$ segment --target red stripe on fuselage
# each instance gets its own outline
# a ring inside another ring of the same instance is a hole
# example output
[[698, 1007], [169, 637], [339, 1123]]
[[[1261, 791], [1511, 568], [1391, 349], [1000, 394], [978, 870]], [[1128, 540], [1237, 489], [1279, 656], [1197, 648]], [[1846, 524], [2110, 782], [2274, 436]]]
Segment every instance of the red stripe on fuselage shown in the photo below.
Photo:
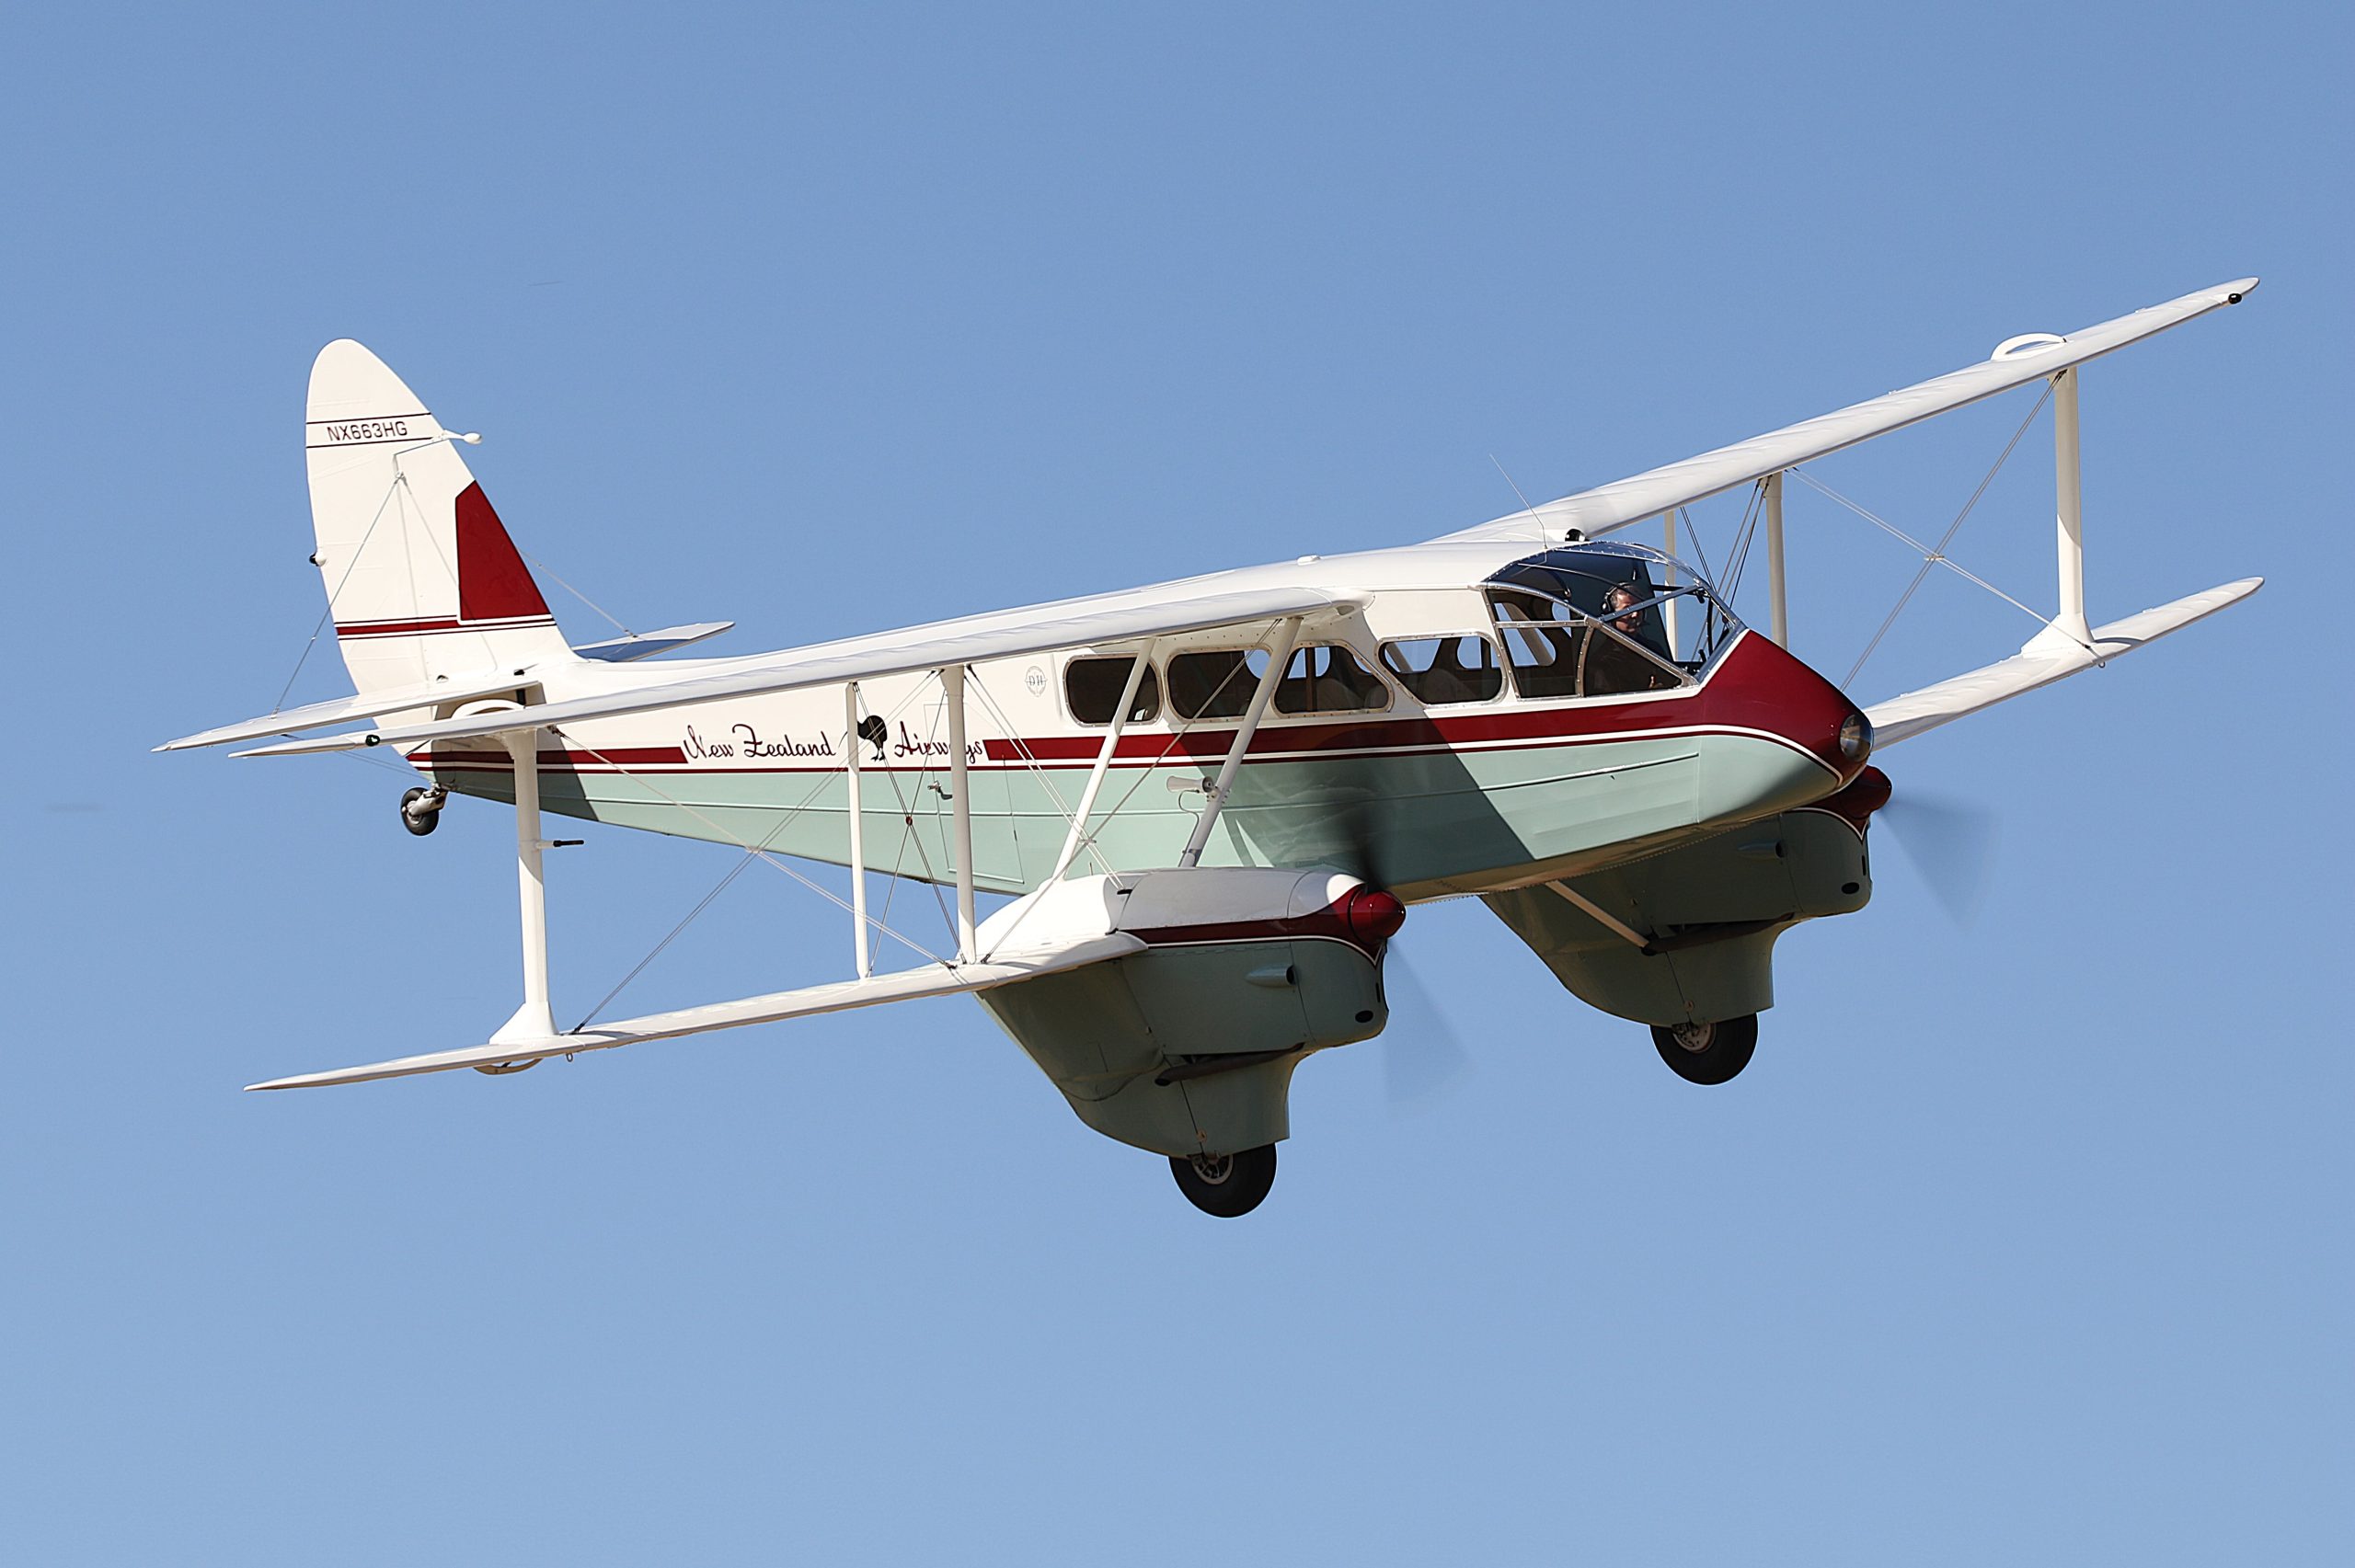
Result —
[[[621, 767], [638, 765], [680, 765], [685, 761], [684, 752], [678, 747], [649, 747], [641, 748], [617, 748], [608, 750], [540, 750], [536, 757], [541, 769]], [[506, 751], [453, 751], [427, 748], [407, 754], [412, 762], [428, 768], [481, 772], [511, 771], [511, 759]]]

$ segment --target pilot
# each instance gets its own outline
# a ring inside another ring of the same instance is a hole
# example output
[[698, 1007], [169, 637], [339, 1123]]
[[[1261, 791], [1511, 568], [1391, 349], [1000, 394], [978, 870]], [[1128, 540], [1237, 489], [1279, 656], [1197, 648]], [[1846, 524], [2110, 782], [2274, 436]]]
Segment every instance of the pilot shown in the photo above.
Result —
[[[1613, 636], [1592, 632], [1586, 638], [1581, 691], [1584, 695], [1602, 695], [1670, 688], [1675, 683], [1661, 665]], [[1605, 595], [1605, 616], [1611, 627], [1631, 641], [1640, 642], [1643, 612], [1637, 608], [1645, 597], [1634, 584], [1614, 584]]]

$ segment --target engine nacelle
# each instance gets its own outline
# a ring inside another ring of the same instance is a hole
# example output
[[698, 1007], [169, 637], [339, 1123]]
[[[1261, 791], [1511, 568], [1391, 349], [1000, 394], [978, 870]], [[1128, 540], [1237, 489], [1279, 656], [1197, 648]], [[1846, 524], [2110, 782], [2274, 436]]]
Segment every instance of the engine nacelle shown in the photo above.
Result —
[[[1543, 959], [1568, 990], [1601, 1011], [1658, 1026], [1732, 1019], [1763, 1012], [1773, 1005], [1772, 955], [1779, 935], [1805, 921], [1855, 912], [1867, 904], [1872, 889], [1866, 830], [1868, 818], [1889, 797], [1887, 779], [1869, 768], [1849, 789], [1830, 799], [1627, 864], [1571, 880], [1572, 888], [1619, 921], [1616, 931], [1543, 886], [1483, 896], [1483, 900]], [[1626, 940], [1628, 930], [1652, 938], [1640, 948]]]
[[981, 952], [1015, 951], [1124, 933], [1147, 944], [1143, 952], [980, 992], [979, 1000], [1059, 1088], [1085, 1123], [1116, 1140], [1170, 1156], [1232, 1153], [1286, 1138], [1290, 1075], [1307, 1053], [1377, 1036], [1388, 1019], [1380, 979], [1383, 951], [1405, 917], [1399, 900], [1347, 875], [1220, 866], [1084, 877], [1051, 885], [994, 915], [978, 934]]

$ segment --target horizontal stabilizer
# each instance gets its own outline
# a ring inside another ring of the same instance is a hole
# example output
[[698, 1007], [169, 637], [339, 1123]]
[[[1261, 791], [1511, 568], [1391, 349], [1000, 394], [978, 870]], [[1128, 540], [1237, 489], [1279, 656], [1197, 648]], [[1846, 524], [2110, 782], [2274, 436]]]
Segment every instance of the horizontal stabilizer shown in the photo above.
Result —
[[1033, 953], [998, 956], [989, 961], [956, 966], [947, 964], [653, 1014], [548, 1038], [479, 1046], [248, 1084], [253, 1091], [350, 1083], [468, 1068], [523, 1063], [557, 1056], [927, 997], [974, 992], [1124, 956], [1146, 946], [1140, 938], [1116, 933]]
[[282, 711], [169, 741], [153, 750], [164, 751], [209, 746], [278, 735], [288, 735], [322, 725], [372, 717], [516, 692], [530, 683], [527, 668], [471, 677], [444, 677], [430, 682], [332, 700]]
[[[698, 673], [594, 695], [476, 716], [335, 736], [303, 750], [342, 750], [389, 742], [407, 750], [423, 744], [608, 718], [729, 698], [741, 698], [1027, 656], [1082, 646], [1097, 647], [1221, 627], [1250, 625], [1285, 617], [1355, 612], [1365, 597], [1339, 590], [1291, 587], [1210, 594], [1174, 601], [1146, 590], [1028, 608], [697, 666]], [[245, 755], [286, 754], [294, 748], [274, 748]]]
[[2263, 578], [2252, 578], [2216, 587], [2097, 629], [2091, 649], [2050, 630], [2038, 635], [2016, 656], [1867, 708], [1878, 748], [1895, 743], [2120, 657], [2247, 597], [2262, 586]]
[[571, 650], [581, 657], [614, 663], [629, 662], [676, 650], [714, 637], [734, 627], [733, 621], [684, 624], [642, 634], [631, 633], [618, 638], [576, 647]]

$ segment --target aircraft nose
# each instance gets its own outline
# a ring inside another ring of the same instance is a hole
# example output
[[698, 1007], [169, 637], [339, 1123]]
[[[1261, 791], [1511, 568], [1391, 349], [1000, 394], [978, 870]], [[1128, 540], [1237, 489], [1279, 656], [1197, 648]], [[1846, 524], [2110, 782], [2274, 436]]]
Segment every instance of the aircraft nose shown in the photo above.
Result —
[[1760, 743], [1756, 748], [1725, 748], [1729, 761], [1710, 770], [1708, 806], [1722, 811], [1740, 812], [1738, 796], [1748, 795], [1752, 810], [1785, 808], [1830, 795], [1850, 784], [1867, 765], [1873, 740], [1871, 723], [1835, 685], [1769, 639], [1752, 632], [1733, 647], [1710, 680], [1710, 717], [1732, 735], [1749, 734]]

